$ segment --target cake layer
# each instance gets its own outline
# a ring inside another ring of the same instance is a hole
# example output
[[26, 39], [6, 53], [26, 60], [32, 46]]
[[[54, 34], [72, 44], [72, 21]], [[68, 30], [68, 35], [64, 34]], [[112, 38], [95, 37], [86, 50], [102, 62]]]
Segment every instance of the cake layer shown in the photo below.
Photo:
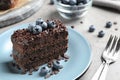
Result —
[[[45, 54], [43, 55], [48, 54], [49, 51], [54, 51], [62, 48], [63, 47], [69, 46], [67, 45], [68, 41], [69, 40], [64, 40], [64, 41], [57, 43], [52, 44], [44, 47], [43, 48], [39, 48], [39, 45], [37, 49], [32, 48], [34, 49], [30, 49], [24, 54], [20, 54], [14, 47], [13, 54], [16, 55], [17, 55], [21, 57], [21, 58], [25, 56], [26, 58], [28, 56], [29, 57], [33, 55], [41, 53], [40, 54], [41, 56], [43, 52]], [[65, 45], [67, 46], [62, 46]], [[47, 53], [45, 53], [46, 51]], [[16, 53], [16, 51], [17, 51], [17, 52]]]
[[[56, 45], [55, 45], [56, 49], [54, 49], [54, 47], [51, 47], [51, 49], [48, 49], [47, 48], [45, 50], [38, 50], [36, 53], [33, 53], [29, 55], [29, 54], [28, 55], [27, 54], [23, 56], [20, 56], [20, 55], [16, 55], [16, 53], [18, 54], [18, 52], [17, 51], [14, 51], [14, 53], [13, 53], [13, 58], [14, 58], [14, 56], [16, 56], [18, 61], [23, 61], [24, 60], [24, 61], [28, 61], [29, 60], [31, 61], [31, 60], [34, 60], [35, 58], [42, 59], [42, 58], [45, 58], [45, 57], [52, 56], [53, 54], [56, 55], [58, 51], [59, 52], [60, 50], [67, 50], [68, 46], [61, 46], [59, 47], [58, 46], [56, 47]], [[64, 53], [59, 55], [64, 55]], [[15, 53], [15, 52], [17, 52]]]
[[[31, 60], [27, 60], [21, 61], [23, 60], [19, 61], [17, 56], [13, 56], [15, 61], [16, 61], [17, 64], [19, 64], [20, 68], [28, 69], [28, 67], [32, 68], [33, 67], [37, 67], [36, 66], [36, 65], [33, 65], [36, 64], [37, 64], [38, 67], [39, 66], [43, 64], [47, 63], [52, 60], [54, 59], [58, 59], [59, 56], [63, 56], [65, 54], [62, 54], [66, 52], [66, 48], [64, 49], [60, 49], [60, 50], [55, 52], [53, 55], [49, 55], [43, 58], [41, 58], [37, 57]], [[48, 56], [49, 56], [49, 57], [48, 58]], [[37, 62], [38, 63], [36, 63], [36, 62]], [[30, 66], [31, 66], [31, 67], [30, 67]]]
[[[34, 41], [34, 45], [38, 45], [40, 43], [44, 44], [48, 44], [48, 42], [51, 43], [54, 41], [59, 40], [57, 41], [61, 40], [66, 39], [68, 34], [68, 32], [64, 30], [60, 30], [60, 31], [56, 33], [56, 31], [53, 32], [51, 29], [47, 30], [44, 31], [39, 34], [33, 35], [35, 34], [30, 33], [27, 29], [23, 29], [21, 30], [17, 30], [12, 36], [12, 37], [11, 41], [15, 43], [15, 44], [19, 44], [21, 46], [28, 46], [29, 44], [29, 46], [33, 45], [32, 41], [33, 43]], [[22, 35], [21, 33], [22, 31]]]
[[[63, 51], [67, 49], [67, 47], [63, 47], [65, 48], [62, 48], [59, 50], [51, 51], [50, 50], [49, 54], [45, 54], [45, 56], [43, 52], [42, 55], [43, 53], [42, 57], [39, 52], [39, 54], [36, 54], [32, 56], [28, 57], [28, 56], [23, 58], [19, 58], [19, 56], [13, 55], [13, 58], [16, 57], [17, 61], [24, 63], [28, 63], [26, 61], [30, 60], [31, 61], [36, 60], [34, 61], [41, 59], [42, 59], [49, 56], [58, 55], [58, 52], [61, 50], [64, 50]], [[59, 52], [59, 55], [63, 56], [65, 54], [60, 54]], [[26, 62], [21, 62], [24, 60]], [[46, 53], [47, 53], [47, 52], [46, 51]], [[39, 57], [38, 58], [38, 56], [39, 56]]]
[[[51, 43], [48, 43], [44, 45], [43, 43], [41, 44], [39, 43], [38, 45], [34, 45], [34, 44], [28, 47], [24, 48], [22, 46], [15, 44], [14, 43], [13, 48], [17, 51], [22, 55], [29, 53], [29, 54], [33, 52], [33, 51], [37, 51], [36, 50], [45, 48], [47, 46], [55, 45], [60, 43], [61, 42], [66, 42], [67, 41], [68, 43], [68, 39], [60, 39], [62, 40], [51, 41]], [[42, 46], [41, 47], [41, 45], [42, 45]]]
[[[62, 32], [58, 34], [60, 35], [57, 34], [57, 38], [54, 37], [56, 34], [57, 33], [53, 34], [52, 32], [50, 33], [54, 35], [49, 36], [51, 35], [50, 34], [45, 36], [43, 36], [40, 38], [39, 39], [39, 40], [35, 38], [33, 38], [34, 40], [30, 42], [28, 42], [29, 38], [28, 40], [24, 39], [23, 40], [22, 42], [24, 42], [24, 44], [19, 44], [19, 42], [16, 42], [17, 40], [13, 38], [12, 41], [14, 44], [13, 43], [13, 48], [19, 52], [21, 54], [25, 54], [25, 53], [30, 51], [28, 50], [33, 50], [37, 48], [37, 47], [41, 48], [48, 45], [54, 44], [60, 42], [64, 40], [67, 40], [67, 37], [68, 33], [66, 32]], [[32, 35], [27, 35], [30, 36]], [[63, 34], [65, 35], [62, 35]]]

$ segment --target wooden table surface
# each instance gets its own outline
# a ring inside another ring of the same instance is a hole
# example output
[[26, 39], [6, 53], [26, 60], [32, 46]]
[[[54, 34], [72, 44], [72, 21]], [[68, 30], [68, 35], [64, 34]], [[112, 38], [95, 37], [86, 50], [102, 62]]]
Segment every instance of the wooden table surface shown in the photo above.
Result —
[[[35, 21], [38, 18], [42, 18], [46, 20], [46, 19], [57, 18], [61, 19], [66, 25], [71, 26], [75, 26], [75, 30], [80, 32], [80, 33], [84, 35], [84, 37], [88, 40], [91, 45], [92, 49], [92, 62], [88, 70], [87, 71], [79, 80], [91, 80], [92, 77], [100, 65], [101, 64], [101, 60], [100, 57], [103, 50], [110, 35], [111, 34], [117, 35], [120, 36], [120, 13], [116, 12], [118, 11], [113, 11], [97, 7], [92, 7], [87, 14], [83, 19], [75, 20], [67, 20], [62, 18], [57, 12], [54, 6], [50, 5], [49, 4], [49, 0], [46, 0], [45, 4], [43, 6], [37, 13], [25, 20], [21, 22], [17, 23], [13, 25], [2, 28], [0, 28], [0, 34], [8, 30], [13, 27], [26, 23]], [[107, 75], [107, 79], [105, 80], [120, 80], [120, 56], [118, 60], [118, 61], [112, 65], [110, 67]], [[112, 28], [109, 29], [105, 28], [106, 21], [117, 22], [117, 25], [113, 25]], [[88, 29], [90, 25], [94, 25], [96, 28], [95, 32], [94, 33], [90, 33], [89, 34]], [[102, 38], [98, 38], [97, 35], [100, 30], [103, 30], [105, 32], [105, 36]], [[83, 24], [80, 23], [80, 21], [83, 21]], [[117, 31], [115, 30], [118, 29]]]

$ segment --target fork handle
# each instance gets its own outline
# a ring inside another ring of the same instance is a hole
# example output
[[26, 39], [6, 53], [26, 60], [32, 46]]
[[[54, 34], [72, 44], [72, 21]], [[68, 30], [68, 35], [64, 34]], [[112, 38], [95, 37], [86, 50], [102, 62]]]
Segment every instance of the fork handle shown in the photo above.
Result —
[[97, 71], [94, 75], [91, 80], [99, 80], [102, 70], [103, 72], [104, 64], [106, 63], [103, 62], [100, 66]]
[[109, 63], [105, 63], [104, 67], [100, 76], [98, 80], [105, 80], [106, 78], [107, 73], [109, 65]]

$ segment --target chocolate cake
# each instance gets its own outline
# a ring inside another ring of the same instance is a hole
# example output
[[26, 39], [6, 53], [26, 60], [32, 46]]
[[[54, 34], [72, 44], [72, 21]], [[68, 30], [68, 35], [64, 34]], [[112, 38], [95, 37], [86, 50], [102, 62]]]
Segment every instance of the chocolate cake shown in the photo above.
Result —
[[39, 66], [44, 65], [42, 64], [48, 63], [54, 59], [58, 59], [60, 55], [61, 56], [64, 56], [66, 51], [67, 51], [68, 45], [68, 33], [67, 29], [63, 23], [59, 20], [50, 20], [44, 21], [41, 19], [40, 19], [36, 21], [36, 25], [29, 25], [29, 27], [28, 28], [15, 31], [11, 37], [11, 40], [13, 44], [13, 53], [12, 51], [13, 58], [16, 64], [17, 65], [18, 65], [20, 69], [24, 72], [30, 71], [31, 72], [39, 68]]
[[18, 0], [0, 0], [0, 10], [6, 10], [11, 8], [14, 7], [17, 1]]

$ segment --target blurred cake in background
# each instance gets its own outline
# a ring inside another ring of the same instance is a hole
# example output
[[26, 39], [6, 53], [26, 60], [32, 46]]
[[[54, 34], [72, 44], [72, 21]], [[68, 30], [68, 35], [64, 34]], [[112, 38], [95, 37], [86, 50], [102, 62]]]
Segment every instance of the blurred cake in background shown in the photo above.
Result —
[[19, 8], [28, 2], [30, 0], [0, 0], [0, 12], [1, 12], [11, 9], [15, 8]]
[[40, 8], [44, 2], [44, 0], [0, 0], [0, 29], [2, 27], [6, 27], [7, 26], [23, 20], [29, 17], [33, 14], [37, 12]]
[[0, 10], [7, 10], [11, 8], [12, 8], [17, 4], [18, 0], [0, 0]]

